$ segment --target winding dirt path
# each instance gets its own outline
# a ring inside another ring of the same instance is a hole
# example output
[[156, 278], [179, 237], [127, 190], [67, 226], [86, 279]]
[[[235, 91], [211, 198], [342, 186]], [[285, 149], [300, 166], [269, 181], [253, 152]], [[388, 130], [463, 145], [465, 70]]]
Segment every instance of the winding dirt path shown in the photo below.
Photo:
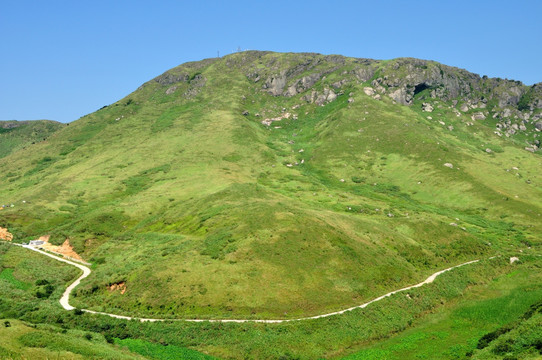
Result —
[[[328, 317], [341, 314], [356, 309], [364, 308], [373, 303], [379, 301], [397, 293], [432, 283], [439, 275], [456, 268], [478, 262], [480, 260], [472, 260], [437, 272], [431, 275], [425, 280], [417, 284], [392, 291], [363, 304], [352, 307], [342, 310], [325, 314], [308, 317], [304, 317], [295, 319], [278, 319], [274, 320], [260, 319], [160, 319], [133, 317], [119, 315], [85, 309], [80, 309], [84, 312], [107, 316], [114, 318], [130, 320], [138, 320], [142, 322], [184, 321], [189, 322], [220, 322], [225, 323], [229, 322], [236, 323], [243, 323], [247, 322], [260, 323], [282, 323], [296, 321], [316, 319]], [[87, 266], [49, 253], [28, 245], [23, 245], [12, 243], [14, 245], [20, 246], [76, 267], [83, 271], [83, 274], [67, 287], [60, 300], [61, 306], [67, 311], [76, 309], [69, 304], [69, 297], [74, 288], [79, 285], [82, 280], [90, 275], [91, 271]]]

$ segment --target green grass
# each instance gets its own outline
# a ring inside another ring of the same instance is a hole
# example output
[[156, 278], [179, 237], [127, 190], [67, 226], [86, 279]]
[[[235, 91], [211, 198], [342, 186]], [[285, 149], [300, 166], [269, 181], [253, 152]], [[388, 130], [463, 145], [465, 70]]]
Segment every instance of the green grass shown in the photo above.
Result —
[[344, 359], [456, 359], [465, 358], [466, 354], [477, 353], [478, 342], [482, 336], [520, 318], [524, 312], [528, 310], [531, 305], [539, 302], [542, 297], [541, 273], [531, 272], [539, 266], [528, 268], [522, 267], [496, 279], [481, 289], [476, 289], [457, 301], [453, 301], [431, 314], [412, 324], [412, 328], [400, 334], [382, 342], [377, 343]]
[[[59, 245], [68, 237], [75, 250], [93, 263], [93, 273], [74, 291], [74, 306], [121, 314], [168, 318], [293, 318], [330, 312], [357, 305], [392, 290], [419, 282], [435, 271], [473, 259], [540, 251], [541, 178], [540, 156], [523, 150], [525, 140], [533, 141], [538, 134], [529, 122], [526, 132], [508, 138], [495, 136], [494, 104], [511, 83], [497, 80], [493, 83], [433, 62], [399, 59], [382, 62], [308, 54], [284, 54], [245, 52], [217, 59], [182, 65], [147, 83], [128, 96], [57, 131], [48, 140], [17, 151], [0, 161], [0, 204], [15, 204], [1, 211], [0, 225], [9, 228], [18, 243], [50, 233], [52, 242]], [[396, 105], [386, 94], [378, 100], [366, 95], [362, 89], [381, 77], [390, 94], [393, 81], [404, 82], [409, 71], [425, 77], [439, 74], [456, 79], [473, 93], [460, 95], [474, 101], [483, 95], [487, 100], [488, 117], [471, 125], [473, 109], [456, 117], [450, 98], [431, 98], [432, 88], [417, 93], [411, 106]], [[332, 333], [345, 335], [330, 349], [319, 345], [309, 351], [289, 342], [295, 352], [309, 356], [335, 356], [362, 339], [336, 328]], [[263, 85], [283, 72], [288, 75], [286, 87], [312, 84], [295, 96], [271, 96]], [[15, 278], [35, 285], [29, 266], [14, 266], [15, 257], [9, 256], [5, 268], [13, 268]], [[3, 280], [2, 284], [25, 302], [38, 303], [36, 285], [24, 291]], [[321, 106], [305, 99], [333, 90], [338, 98]], [[50, 298], [56, 297], [68, 275], [62, 273]], [[291, 116], [266, 127], [261, 120], [287, 115]], [[125, 282], [126, 292], [109, 291], [110, 284]], [[423, 101], [435, 105], [432, 113], [421, 112]], [[391, 328], [401, 330], [407, 326], [397, 320]], [[288, 349], [282, 348], [272, 355], [283, 356]], [[244, 353], [259, 354], [256, 350], [244, 348]], [[184, 342], [175, 346], [197, 346]], [[59, 276], [44, 269], [53, 279]]]
[[16, 288], [22, 290], [26, 290], [28, 289], [33, 285], [19, 280], [14, 277], [12, 268], [4, 268], [0, 273], [0, 280], [3, 280], [8, 282], [14, 286]]
[[4, 359], [105, 359], [143, 359], [145, 358], [107, 343], [103, 337], [99, 334], [74, 330], [68, 330], [48, 325], [35, 325], [11, 319], [0, 319], [0, 357]]
[[[56, 134], [54, 140], [15, 157], [16, 168], [7, 163], [0, 164], [14, 173], [15, 180], [0, 190], [0, 197], [17, 205], [4, 212], [6, 221], [19, 240], [51, 233], [53, 243], [62, 243], [68, 236], [75, 249], [87, 258], [105, 259], [77, 291], [76, 303], [82, 307], [158, 316], [291, 317], [316, 314], [351, 306], [407, 283], [417, 282], [436, 269], [501, 250], [509, 237], [515, 239], [515, 246], [534, 245], [536, 230], [539, 190], [516, 178], [488, 176], [521, 163], [521, 171], [533, 183], [539, 182], [533, 154], [504, 146], [487, 127], [468, 128], [448, 108], [436, 109], [432, 115], [453, 123], [458, 130], [426, 129], [434, 126], [420, 110], [422, 99], [417, 99], [412, 107], [399, 107], [386, 98], [378, 102], [362, 93], [363, 85], [349, 78], [335, 101], [319, 107], [300, 98], [311, 91], [290, 98], [270, 96], [244, 75], [255, 63], [233, 56], [238, 68], [219, 60], [197, 70], [207, 81], [194, 97], [184, 96], [192, 85], [182, 80], [176, 93], [165, 95], [168, 86], [151, 81], [127, 98], [80, 119]], [[313, 90], [321, 92], [343, 77], [343, 71], [322, 60], [315, 68], [328, 74], [314, 83]], [[286, 66], [311, 58], [307, 56], [270, 56], [260, 59]], [[126, 294], [110, 293], [106, 287], [119, 279], [128, 282]], [[263, 118], [275, 117], [287, 111], [296, 115], [267, 127], [260, 123]], [[480, 142], [491, 143], [494, 149], [502, 149], [490, 156], [479, 149]], [[194, 69], [180, 67], [172, 72], [193, 76]], [[270, 287], [264, 298], [258, 289], [265, 283]], [[156, 234], [177, 236], [163, 243]], [[355, 63], [347, 59], [343, 69], [355, 69]], [[455, 163], [454, 170], [443, 166], [444, 162]], [[317, 70], [306, 70], [299, 78]], [[347, 102], [351, 91], [355, 102]], [[240, 115], [247, 108], [249, 116]]]
[[[34, 121], [25, 121], [21, 122], [11, 121], [0, 121], [0, 158], [2, 158], [25, 147], [45, 140], [55, 132], [64, 127], [65, 125], [54, 121], [44, 120], [38, 120]], [[17, 125], [16, 127], [6, 128], [3, 127], [9, 125]]]
[[193, 350], [188, 349], [172, 345], [165, 346], [134, 339], [123, 339], [125, 340], [116, 339], [115, 343], [130, 350], [130, 351], [144, 356], [149, 359], [170, 360], [178, 359], [195, 360], [213, 359], [213, 357], [202, 354]]

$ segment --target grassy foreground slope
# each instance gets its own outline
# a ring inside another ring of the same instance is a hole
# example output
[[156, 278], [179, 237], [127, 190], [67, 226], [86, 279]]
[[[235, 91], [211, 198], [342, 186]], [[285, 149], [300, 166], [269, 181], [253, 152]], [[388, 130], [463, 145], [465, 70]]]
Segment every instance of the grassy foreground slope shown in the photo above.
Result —
[[0, 201], [17, 205], [2, 212], [0, 220], [20, 240], [50, 233], [57, 244], [69, 237], [76, 250], [94, 264], [93, 273], [76, 291], [75, 305], [119, 313], [167, 317], [284, 318], [312, 315], [355, 305], [397, 288], [418, 282], [437, 269], [510, 250], [538, 251], [540, 243], [541, 158], [536, 151], [541, 105], [538, 85], [529, 88], [516, 82], [485, 78], [433, 62], [410, 59], [379, 61], [310, 54], [243, 53], [181, 65], [146, 83], [124, 99], [76, 121], [51, 136], [47, 142], [36, 144], [0, 160]]
[[542, 336], [539, 329], [542, 292], [542, 275], [539, 270], [542, 263], [541, 258], [535, 259], [531, 258], [529, 263], [513, 264], [507, 273], [496, 278], [481, 287], [473, 287], [463, 296], [449, 302], [437, 310], [413, 322], [409, 329], [387, 339], [379, 341], [345, 358], [369, 360], [377, 359], [465, 359], [539, 358], [542, 354]]
[[37, 142], [45, 141], [51, 134], [65, 126], [65, 124], [49, 120], [36, 120], [34, 121], [0, 121], [0, 158], [4, 157], [13, 152]]
[[177, 346], [165, 347], [158, 343], [150, 343], [146, 341], [127, 338], [117, 331], [124, 328], [121, 323], [113, 326], [89, 327], [82, 326], [85, 322], [80, 313], [63, 311], [57, 303], [66, 286], [81, 274], [73, 267], [19, 247], [0, 242], [0, 359], [170, 359], [175, 358], [190, 359], [210, 359], [210, 357], [192, 350]]
[[[89, 358], [112, 359], [131, 359], [142, 358], [119, 349], [107, 343], [103, 335], [89, 331], [80, 331], [73, 329], [67, 329], [60, 318], [53, 316], [49, 309], [58, 307], [58, 301], [66, 286], [78, 276], [78, 270], [74, 268], [15, 246], [10, 246], [1, 241], [0, 246], [0, 359], [78, 359]], [[16, 320], [39, 309], [51, 314], [48, 320], [38, 324]]]

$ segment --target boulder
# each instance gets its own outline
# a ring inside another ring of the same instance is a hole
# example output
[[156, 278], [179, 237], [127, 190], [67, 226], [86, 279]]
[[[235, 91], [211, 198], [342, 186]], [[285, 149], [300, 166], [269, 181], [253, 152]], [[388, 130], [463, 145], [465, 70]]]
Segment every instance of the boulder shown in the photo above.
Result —
[[476, 112], [478, 113], [475, 113], [471, 116], [472, 120], [483, 120], [487, 117], [481, 112]]
[[468, 105], [464, 103], [464, 105], [463, 103], [460, 107], [460, 111], [465, 112], [467, 112], [469, 109]]
[[373, 88], [369, 87], [364, 87], [363, 90], [365, 94], [369, 96], [373, 96], [375, 94], [375, 90]]
[[278, 75], [277, 75], [269, 77], [263, 87], [265, 89], [271, 94], [275, 96], [281, 95], [286, 84], [286, 73], [287, 72], [283, 71]]
[[422, 111], [427, 112], [432, 112], [433, 110], [433, 106], [429, 103], [423, 103], [422, 106]]
[[333, 101], [337, 98], [337, 94], [332, 90], [328, 89], [325, 89], [324, 94], [327, 92], [326, 99], [329, 102]]
[[412, 98], [410, 94], [408, 94], [405, 88], [399, 88], [389, 94], [390, 98], [391, 98], [398, 103], [405, 105], [410, 105], [412, 101]]

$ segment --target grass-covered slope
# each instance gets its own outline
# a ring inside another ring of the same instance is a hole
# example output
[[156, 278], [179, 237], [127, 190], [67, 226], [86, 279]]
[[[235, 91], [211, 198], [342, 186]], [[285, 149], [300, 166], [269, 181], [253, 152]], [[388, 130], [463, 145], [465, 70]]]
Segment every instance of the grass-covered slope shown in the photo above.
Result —
[[[21, 150], [0, 161], [0, 203], [16, 204], [0, 213], [0, 225], [6, 226], [20, 240], [50, 233], [58, 244], [68, 236], [77, 251], [94, 264], [93, 274], [77, 289], [74, 303], [81, 307], [131, 314], [144, 314], [165, 317], [233, 317], [284, 318], [316, 314], [348, 307], [422, 279], [439, 268], [512, 249], [536, 251], [539, 247], [541, 182], [536, 141], [540, 110], [536, 86], [529, 88], [515, 82], [481, 78], [465, 71], [415, 59], [378, 61], [311, 54], [244, 53], [182, 65], [146, 83], [124, 99], [74, 122], [43, 142]], [[126, 291], [113, 290], [110, 285], [123, 282]]]
[[26, 146], [28, 146], [37, 142], [45, 141], [51, 134], [65, 126], [65, 124], [49, 120], [37, 120], [33, 121], [0, 121], [0, 158], [4, 157]]

